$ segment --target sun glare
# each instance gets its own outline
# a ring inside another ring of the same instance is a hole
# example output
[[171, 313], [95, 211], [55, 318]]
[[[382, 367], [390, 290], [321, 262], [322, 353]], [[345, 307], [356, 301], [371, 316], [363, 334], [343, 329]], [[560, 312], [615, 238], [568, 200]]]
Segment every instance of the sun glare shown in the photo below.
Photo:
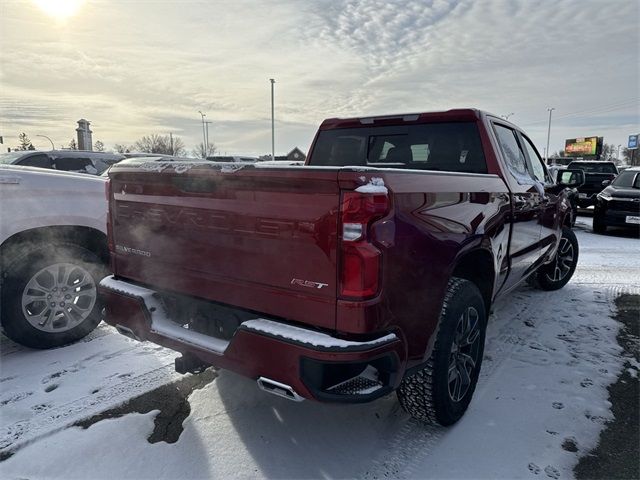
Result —
[[34, 0], [34, 2], [43, 12], [52, 17], [59, 20], [65, 20], [75, 15], [80, 8], [85, 2], [85, 0]]

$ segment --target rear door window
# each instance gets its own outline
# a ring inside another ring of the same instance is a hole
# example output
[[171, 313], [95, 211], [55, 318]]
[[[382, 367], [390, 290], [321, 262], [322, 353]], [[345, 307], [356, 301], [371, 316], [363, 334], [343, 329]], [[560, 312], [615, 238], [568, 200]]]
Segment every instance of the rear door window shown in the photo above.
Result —
[[62, 157], [61, 157], [54, 160], [54, 165], [57, 170], [65, 171], [78, 172], [87, 172], [87, 167], [91, 167], [94, 170], [92, 162], [89, 158]]
[[403, 126], [383, 127], [367, 127], [346, 129], [324, 130], [320, 132], [309, 165], [322, 166], [369, 166], [383, 168], [397, 168], [476, 173], [487, 173], [486, 162], [477, 126], [474, 122], [458, 122], [456, 123], [435, 123]]
[[18, 165], [29, 166], [43, 168], [51, 168], [51, 160], [48, 155], [44, 154], [35, 154], [37, 155], [32, 155], [17, 162]]

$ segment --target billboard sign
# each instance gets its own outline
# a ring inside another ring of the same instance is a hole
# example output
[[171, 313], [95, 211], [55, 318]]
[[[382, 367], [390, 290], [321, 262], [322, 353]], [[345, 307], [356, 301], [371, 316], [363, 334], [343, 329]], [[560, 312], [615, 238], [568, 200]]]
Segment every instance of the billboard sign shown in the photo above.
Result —
[[638, 136], [640, 135], [630, 135], [628, 139], [628, 149], [637, 149], [638, 147]]
[[596, 157], [599, 153], [599, 137], [594, 136], [592, 137], [587, 137], [568, 139], [565, 142], [565, 156], [574, 157]]

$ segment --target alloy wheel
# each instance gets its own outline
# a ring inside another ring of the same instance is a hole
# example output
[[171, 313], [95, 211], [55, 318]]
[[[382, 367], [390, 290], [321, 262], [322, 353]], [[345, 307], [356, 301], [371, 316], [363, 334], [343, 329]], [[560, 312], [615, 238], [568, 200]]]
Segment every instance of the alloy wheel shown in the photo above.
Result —
[[459, 318], [451, 348], [448, 373], [448, 385], [449, 395], [452, 401], [457, 402], [462, 400], [471, 386], [473, 374], [478, 363], [478, 357], [481, 333], [480, 316], [474, 307], [468, 307]]
[[548, 278], [554, 282], [558, 282], [564, 279], [569, 273], [573, 265], [574, 259], [574, 251], [573, 246], [569, 240], [563, 237], [560, 242], [553, 266], [553, 270], [547, 274]]
[[57, 263], [45, 267], [32, 276], [25, 287], [22, 296], [22, 311], [29, 324], [41, 331], [52, 333], [65, 332], [80, 324], [91, 314], [97, 299], [97, 290], [95, 282], [90, 273], [82, 267], [68, 263]]

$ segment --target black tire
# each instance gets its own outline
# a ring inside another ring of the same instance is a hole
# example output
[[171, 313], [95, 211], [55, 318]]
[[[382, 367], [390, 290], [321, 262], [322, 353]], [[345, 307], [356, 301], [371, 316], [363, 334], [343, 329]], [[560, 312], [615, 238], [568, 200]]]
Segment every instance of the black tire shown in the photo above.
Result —
[[537, 288], [548, 291], [558, 290], [565, 286], [571, 279], [577, 266], [579, 254], [579, 247], [577, 239], [573, 230], [568, 227], [563, 227], [561, 240], [555, 257], [551, 262], [540, 267], [532, 276], [533, 282], [530, 282]]
[[[5, 334], [14, 341], [28, 347], [42, 349], [58, 347], [74, 342], [85, 336], [99, 324], [102, 318], [102, 306], [97, 295], [97, 285], [106, 274], [106, 269], [97, 254], [75, 244], [58, 243], [44, 246], [41, 250], [33, 250], [17, 258], [7, 259], [8, 266], [4, 275], [1, 306], [2, 310], [2, 326]], [[43, 325], [37, 329], [28, 319], [35, 324], [38, 318], [42, 320]], [[23, 294], [26, 302], [32, 301], [23, 307]], [[56, 277], [52, 272], [58, 272]]]
[[[413, 417], [427, 423], [448, 426], [458, 421], [465, 413], [475, 390], [483, 357], [486, 327], [486, 311], [482, 295], [476, 285], [464, 279], [453, 278], [449, 281], [439, 321], [439, 327], [433, 352], [425, 367], [414, 374], [404, 378], [396, 393], [403, 409]], [[470, 320], [467, 325], [474, 324], [473, 328], [465, 329], [465, 318]], [[474, 340], [464, 346], [465, 334], [468, 341], [473, 334]], [[472, 365], [461, 355], [465, 355], [473, 361]], [[449, 372], [453, 372], [453, 380]]]
[[596, 213], [594, 213], [593, 222], [593, 231], [596, 233], [602, 234], [606, 233], [607, 227], [607, 226], [602, 217]]

